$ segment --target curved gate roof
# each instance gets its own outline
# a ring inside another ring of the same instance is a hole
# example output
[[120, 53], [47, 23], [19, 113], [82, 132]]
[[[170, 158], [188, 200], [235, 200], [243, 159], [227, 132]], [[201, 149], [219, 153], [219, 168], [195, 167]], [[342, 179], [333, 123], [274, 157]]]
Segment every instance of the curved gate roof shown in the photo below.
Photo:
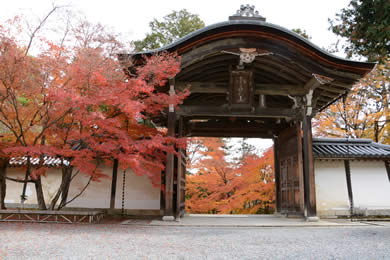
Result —
[[360, 62], [343, 59], [330, 54], [299, 35], [285, 28], [252, 17], [235, 17], [235, 19], [207, 26], [188, 35], [162, 48], [149, 51], [131, 54], [119, 55], [122, 59], [129, 57], [139, 61], [143, 56], [165, 51], [178, 53], [182, 58], [181, 72], [176, 76], [176, 84], [178, 88], [190, 87], [191, 95], [186, 101], [184, 105], [190, 105], [197, 103], [212, 102], [217, 105], [222, 105], [226, 100], [226, 91], [229, 80], [229, 67], [236, 66], [240, 59], [238, 55], [243, 48], [255, 50], [258, 55], [251, 64], [255, 74], [255, 94], [262, 94], [269, 95], [267, 102], [271, 107], [291, 107], [295, 104], [288, 96], [302, 96], [308, 94], [309, 90], [313, 88], [313, 108], [315, 112], [323, 109], [351, 88], [353, 84], [373, 69], [375, 63]]

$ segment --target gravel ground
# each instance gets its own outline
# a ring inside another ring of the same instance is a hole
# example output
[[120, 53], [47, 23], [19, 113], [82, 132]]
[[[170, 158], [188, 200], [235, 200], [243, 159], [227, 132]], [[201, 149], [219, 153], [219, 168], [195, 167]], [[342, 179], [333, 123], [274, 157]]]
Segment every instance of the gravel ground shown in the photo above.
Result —
[[85, 225], [0, 223], [0, 259], [167, 259], [332, 259], [390, 259], [390, 226], [344, 227], [313, 228], [309, 227], [255, 228], [243, 228], [221, 227], [216, 228], [194, 227], [167, 227], [108, 224]]

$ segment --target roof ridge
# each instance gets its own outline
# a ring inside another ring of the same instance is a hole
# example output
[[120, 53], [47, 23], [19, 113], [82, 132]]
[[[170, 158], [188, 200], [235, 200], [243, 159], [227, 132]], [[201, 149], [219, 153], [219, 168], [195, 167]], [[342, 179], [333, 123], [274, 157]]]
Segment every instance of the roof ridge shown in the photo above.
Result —
[[316, 142], [334, 143], [338, 143], [342, 144], [347, 143], [355, 143], [370, 144], [374, 142], [370, 139], [364, 138], [332, 138], [320, 137], [316, 137], [318, 138], [313, 138], [313, 143]]

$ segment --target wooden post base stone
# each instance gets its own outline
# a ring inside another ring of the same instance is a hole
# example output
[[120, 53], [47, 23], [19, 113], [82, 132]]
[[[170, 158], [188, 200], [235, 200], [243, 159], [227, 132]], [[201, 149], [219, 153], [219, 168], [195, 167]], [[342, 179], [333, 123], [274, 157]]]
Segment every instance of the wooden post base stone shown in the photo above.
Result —
[[164, 221], [174, 221], [175, 219], [175, 217], [173, 216], [163, 216], [162, 219]]
[[319, 221], [319, 217], [315, 216], [311, 216], [313, 217], [306, 217], [306, 221], [309, 222], [318, 222]]

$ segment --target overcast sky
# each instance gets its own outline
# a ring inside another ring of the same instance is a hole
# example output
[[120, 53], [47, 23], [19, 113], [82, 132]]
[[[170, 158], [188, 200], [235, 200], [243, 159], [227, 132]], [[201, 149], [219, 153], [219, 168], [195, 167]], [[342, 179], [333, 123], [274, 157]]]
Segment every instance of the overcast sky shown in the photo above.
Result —
[[[90, 20], [94, 22], [99, 22], [110, 27], [119, 33], [123, 34], [129, 40], [135, 40], [142, 39], [145, 33], [149, 31], [149, 22], [154, 18], [160, 19], [174, 10], [180, 10], [184, 8], [190, 12], [199, 15], [202, 20], [208, 25], [219, 22], [226, 21], [230, 15], [234, 14], [241, 4], [254, 4], [260, 15], [266, 17], [267, 21], [284, 27], [288, 29], [298, 28], [305, 29], [312, 38], [312, 42], [321, 47], [327, 47], [336, 42], [336, 38], [328, 29], [329, 25], [328, 18], [334, 18], [335, 14], [348, 5], [351, 0], [297, 0], [293, 1], [289, 0], [267, 0], [269, 1], [251, 0], [242, 1], [236, 0], [215, 1], [207, 0], [167, 0], [163, 1], [141, 0], [137, 1], [131, 0], [107, 0], [103, 1], [99, 0], [59, 0], [54, 2], [58, 5], [70, 5], [73, 10], [80, 11]], [[0, 21], [2, 22], [20, 13], [31, 14], [41, 17], [49, 11], [53, 2], [52, 0], [7, 0], [2, 3], [0, 10]], [[254, 140], [250, 142], [261, 147], [268, 147], [273, 143], [270, 141], [262, 141]], [[340, 52], [338, 55], [343, 56]]]
[[[284, 27], [288, 29], [299, 28], [305, 29], [308, 34], [312, 36], [312, 41], [317, 45], [321, 47], [327, 47], [336, 42], [336, 38], [328, 29], [329, 25], [328, 18], [333, 18], [337, 12], [348, 5], [349, 0], [297, 0], [293, 1], [287, 0], [267, 0], [269, 1], [251, 0], [242, 1], [236, 0], [215, 1], [207, 0], [168, 0], [162, 1], [142, 0], [138, 1], [128, 0], [107, 0], [103, 1], [99, 0], [58, 0], [54, 2], [58, 5], [70, 5], [72, 9], [78, 10], [84, 13], [88, 19], [95, 22], [99, 22], [112, 28], [117, 32], [124, 34], [130, 40], [134, 40], [141, 39], [149, 29], [148, 24], [154, 18], [161, 19], [164, 15], [168, 14], [173, 10], [179, 10], [185, 8], [192, 13], [198, 14], [203, 21], [208, 25], [227, 20], [229, 15], [234, 14], [241, 4], [249, 4], [254, 5], [261, 15], [267, 18], [267, 22], [273, 23]], [[3, 2], [0, 11], [0, 21], [3, 21], [17, 14], [23, 13], [34, 14], [40, 17], [49, 10], [52, 4], [53, 0], [8, 0]]]

